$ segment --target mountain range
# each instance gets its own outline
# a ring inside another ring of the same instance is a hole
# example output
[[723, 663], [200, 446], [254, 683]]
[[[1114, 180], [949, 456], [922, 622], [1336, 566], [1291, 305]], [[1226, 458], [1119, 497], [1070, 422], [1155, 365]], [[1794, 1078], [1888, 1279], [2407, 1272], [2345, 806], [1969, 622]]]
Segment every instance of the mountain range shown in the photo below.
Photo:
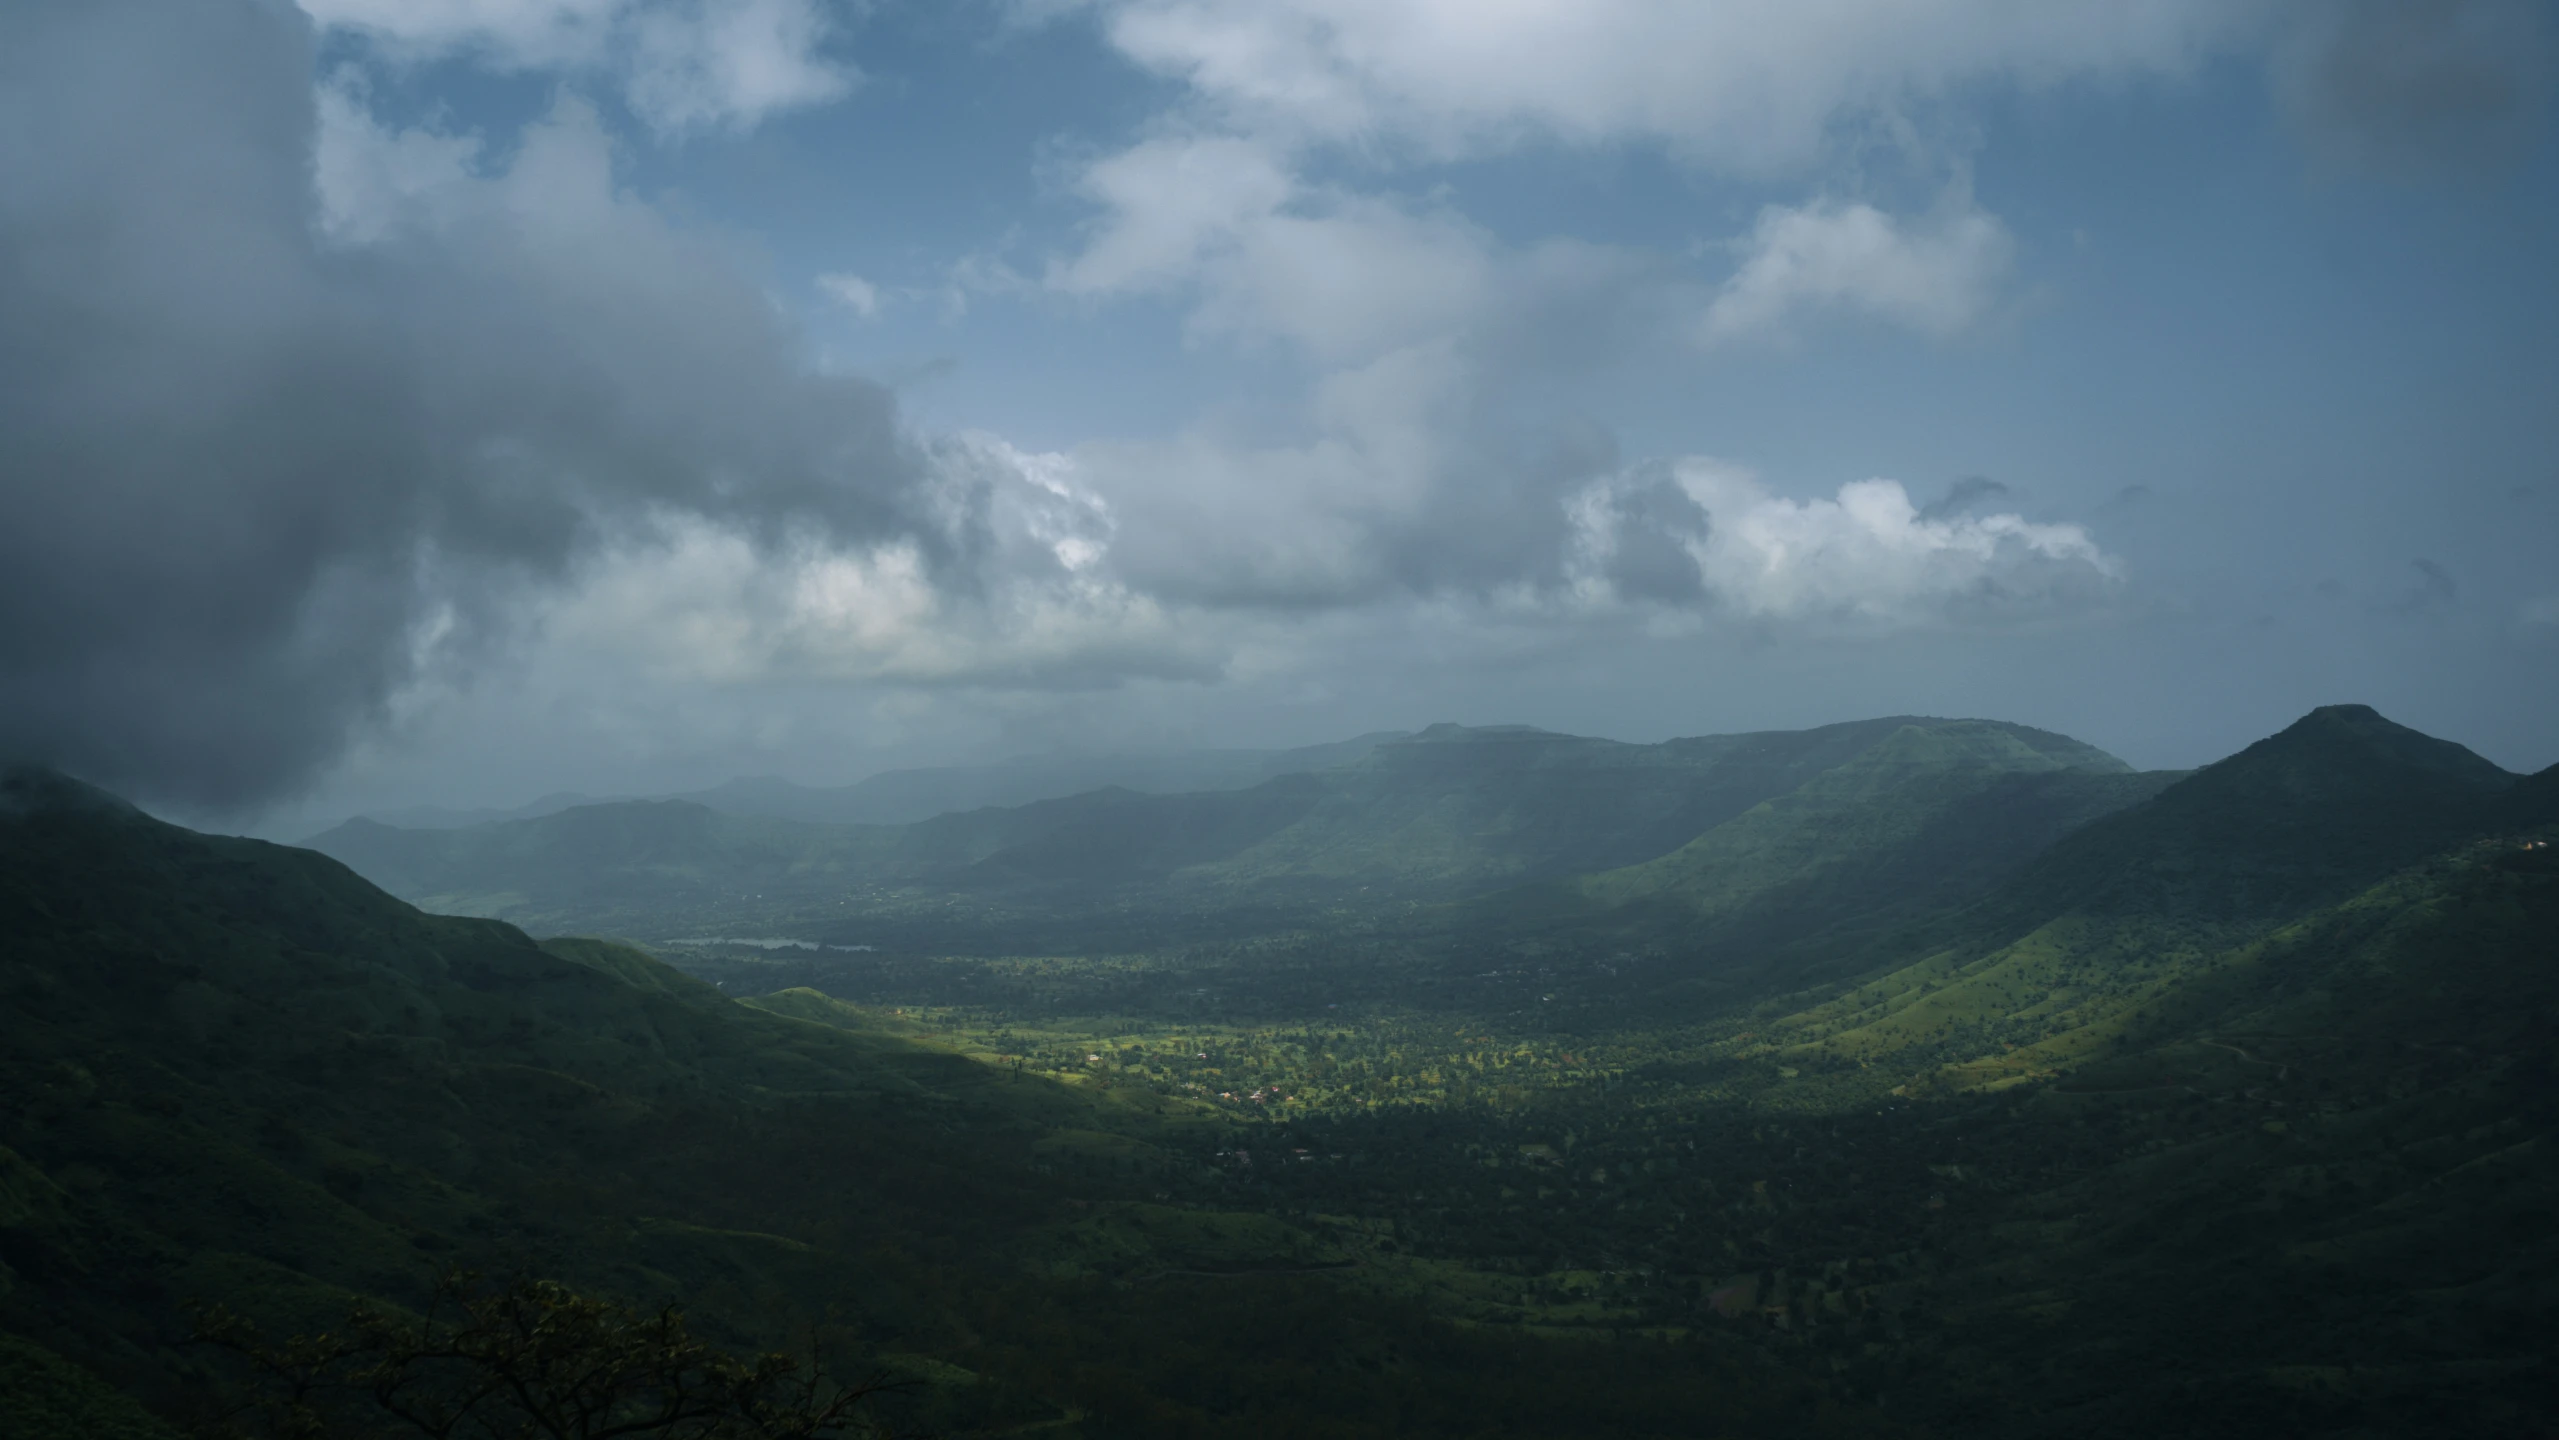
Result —
[[742, 818], [778, 819], [830, 824], [900, 825], [955, 811], [1022, 805], [1111, 787], [1152, 794], [1244, 789], [1281, 775], [1318, 770], [1355, 759], [1381, 742], [1403, 738], [1401, 732], [1378, 732], [1339, 742], [1289, 749], [1215, 749], [1128, 753], [1031, 755], [987, 765], [913, 768], [886, 771], [842, 787], [807, 786], [776, 777], [740, 777], [703, 790], [642, 797], [599, 797], [571, 791], [554, 792], [515, 808], [457, 808], [421, 805], [367, 813], [359, 818], [401, 829], [457, 829], [502, 821], [536, 819], [576, 807], [633, 799], [682, 800]]
[[[2535, 1436], [2559, 1422], [2559, 845], [2559, 768], [2521, 777], [2359, 706], [2332, 706], [2196, 772], [2139, 774], [2074, 740], [1999, 722], [1908, 719], [1633, 747], [1521, 729], [1432, 728], [1328, 768], [1226, 792], [1096, 793], [868, 828], [741, 818], [685, 802], [612, 803], [444, 833], [344, 827], [378, 873], [522, 915], [771, 923], [811, 942], [898, 922], [916, 956], [814, 954], [802, 989], [750, 983], [784, 967], [719, 947], [643, 949], [418, 910], [320, 853], [183, 831], [46, 770], [0, 779], [0, 1417], [28, 1435], [162, 1437], [232, 1376], [187, 1342], [187, 1305], [216, 1300], [281, 1332], [325, 1325], [353, 1298], [417, 1306], [441, 1270], [542, 1274], [645, 1304], [681, 1302], [718, 1341], [752, 1349], [825, 1332], [847, 1360], [906, 1378], [898, 1421], [954, 1435], [1564, 1435], [1795, 1434]], [[1042, 944], [1119, 908], [1199, 915], [1227, 941], [1077, 957]], [[1259, 987], [1250, 1018], [1222, 1022], [1191, 997]], [[984, 960], [951, 959], [935, 936], [988, 945]]]
[[[918, 908], [936, 917], [935, 940], [952, 944], [951, 910], [1045, 925], [1053, 943], [1073, 944], [1077, 922], [1130, 909], [1281, 914], [1389, 913], [1416, 905], [1472, 904], [1508, 927], [1533, 931], [1604, 909], [1647, 932], [1687, 929], [1701, 915], [1728, 949], [1971, 897], [2075, 824], [2141, 799], [2176, 777], [2135, 775], [2118, 759], [2064, 736], [1999, 722], [1893, 717], [1820, 728], [1630, 744], [1514, 727], [1433, 726], [1412, 736], [1348, 742], [1342, 762], [1236, 789], [1153, 796], [1118, 787], [1026, 805], [955, 812], [901, 826], [831, 826], [745, 817], [687, 800], [581, 806], [530, 819], [428, 832], [353, 820], [309, 842], [396, 893], [441, 910], [660, 939], [707, 934], [797, 935], [815, 943], [884, 943], [905, 935]], [[1019, 943], [1000, 925], [992, 943]]]

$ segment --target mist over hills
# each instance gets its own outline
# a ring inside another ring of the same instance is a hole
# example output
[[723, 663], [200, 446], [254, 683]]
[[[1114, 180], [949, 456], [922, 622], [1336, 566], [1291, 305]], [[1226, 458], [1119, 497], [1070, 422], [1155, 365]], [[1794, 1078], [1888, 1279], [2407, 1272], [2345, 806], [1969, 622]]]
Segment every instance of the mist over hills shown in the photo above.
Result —
[[[1967, 830], [1965, 846], [1936, 845], [1938, 882], [1903, 885], [1914, 905], [1977, 889], [2072, 822], [2137, 799], [2154, 786], [2114, 758], [2070, 738], [1997, 722], [1890, 717], [1802, 731], [1704, 737], [1643, 746], [1515, 727], [1435, 726], [1417, 734], [1289, 753], [1338, 756], [1337, 763], [1239, 789], [1150, 796], [1119, 787], [1013, 807], [989, 807], [896, 826], [826, 826], [741, 816], [688, 800], [581, 806], [528, 820], [430, 833], [352, 821], [310, 842], [398, 893], [436, 908], [667, 938], [753, 923], [818, 941], [871, 941], [916, 905], [955, 903], [1050, 919], [1140, 905], [1188, 910], [1246, 907], [1380, 911], [1645, 863], [1692, 845], [1686, 864], [1756, 895], [1886, 846], [1921, 847], [1932, 818]], [[1630, 875], [1591, 892], [1629, 901], [1655, 883]], [[1992, 777], [2045, 777], [2000, 804]], [[1970, 828], [1949, 812], [1969, 803], [2000, 818]], [[1744, 858], [1739, 870], [1712, 862], [1716, 843]]]
[[368, 813], [358, 818], [402, 829], [456, 829], [510, 820], [535, 819], [570, 808], [634, 798], [689, 801], [730, 815], [831, 824], [903, 825], [949, 812], [1022, 805], [1114, 787], [1153, 795], [1248, 788], [1277, 776], [1317, 770], [1354, 760], [1384, 741], [1403, 738], [1402, 732], [1381, 731], [1338, 742], [1276, 750], [1236, 749], [1174, 750], [1149, 753], [1029, 755], [990, 764], [889, 770], [837, 788], [806, 786], [775, 777], [742, 777], [699, 791], [641, 797], [601, 797], [566, 791], [546, 795], [519, 807], [459, 809], [424, 805]]

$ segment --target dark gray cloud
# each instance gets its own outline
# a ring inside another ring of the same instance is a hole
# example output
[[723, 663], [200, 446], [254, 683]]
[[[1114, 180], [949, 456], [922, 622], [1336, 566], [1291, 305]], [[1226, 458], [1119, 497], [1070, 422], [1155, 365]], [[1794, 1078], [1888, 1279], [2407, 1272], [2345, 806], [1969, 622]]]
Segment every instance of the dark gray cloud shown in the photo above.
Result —
[[703, 516], [759, 538], [915, 536], [938, 575], [964, 572], [975, 533], [969, 493], [936, 486], [880, 387], [806, 372], [793, 334], [734, 267], [605, 187], [584, 203], [569, 178], [518, 174], [514, 196], [393, 229], [362, 247], [330, 244], [314, 221], [312, 44], [298, 12], [273, 0], [16, 0], [0, 9], [0, 754], [48, 760], [144, 795], [207, 808], [252, 804], [303, 782], [387, 708], [433, 654], [465, 654], [500, 633], [525, 590], [569, 578], [582, 560], [672, 517]]
[[1711, 516], [1666, 473], [1657, 473], [1607, 496], [1610, 546], [1604, 572], [1618, 594], [1632, 600], [1675, 605], [1692, 604], [1703, 598], [1706, 586], [1689, 543], [1703, 539], [1711, 528]]
[[2552, 7], [2544, 0], [2329, 0], [2297, 9], [2298, 21], [2276, 56], [2277, 89], [2285, 107], [2316, 149], [2329, 161], [2406, 177], [2481, 169], [2508, 161], [2534, 138], [2552, 83]]
[[1922, 520], [1943, 520], [1968, 513], [1979, 504], [2008, 497], [2011, 488], [1999, 481], [1977, 475], [1963, 477], [1952, 483], [1941, 497], [1919, 511]]

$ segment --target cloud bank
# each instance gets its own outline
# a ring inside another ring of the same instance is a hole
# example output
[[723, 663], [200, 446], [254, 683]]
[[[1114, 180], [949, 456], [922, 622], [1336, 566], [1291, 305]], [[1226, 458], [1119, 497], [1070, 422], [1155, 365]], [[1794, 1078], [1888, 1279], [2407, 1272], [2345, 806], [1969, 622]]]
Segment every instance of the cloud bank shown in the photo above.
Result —
[[[285, 794], [503, 649], [560, 646], [671, 685], [1051, 692], [1280, 674], [1370, 620], [1501, 632], [1713, 623], [1885, 629], [2016, 619], [2107, 603], [2122, 569], [2085, 530], [2004, 513], [1922, 510], [1889, 478], [1790, 499], [1723, 461], [1627, 459], [1599, 426], [1522, 421], [1536, 353], [1571, 326], [1665, 328], [1689, 344], [1743, 344], [1831, 312], [1951, 335], [1993, 306], [2012, 242], [1961, 190], [1913, 215], [1831, 195], [1765, 209], [1712, 284], [1653, 254], [1566, 238], [1513, 245], [1441, 202], [1317, 174], [1308, 148], [1376, 137], [1431, 153], [1483, 150], [1528, 135], [1649, 138], [1731, 166], [1789, 165], [1840, 117], [1994, 68], [2172, 64], [2201, 22], [2103, 21], [2075, 6], [1959, 66], [1919, 42], [1901, 67], [1770, 18], [1821, 104], [1727, 135], [1756, 71], [1717, 59], [1694, 94], [1653, 73], [1663, 46], [1712, 59], [1729, 33], [1659, 33], [1660, 12], [1627, 9], [1604, 55], [1558, 37], [1556, 9], [1501, 7], [1453, 53], [1432, 7], [1128, 5], [1106, 15], [1125, 52], [1193, 86], [1195, 109], [1076, 173], [1094, 223], [1037, 281], [1078, 300], [1176, 296], [1199, 343], [1278, 342], [1315, 367], [1297, 436], [1244, 443], [1210, 428], [1034, 455], [987, 434], [915, 434], [881, 385], [812, 368], [806, 341], [736, 254], [620, 188], [607, 121], [573, 91], [507, 144], [378, 121], [357, 71], [312, 78], [320, 32], [358, 36], [383, 64], [447, 54], [612, 83], [661, 132], [736, 126], [842, 92], [851, 72], [821, 53], [822, 13], [786, 0], [574, 0], [532, 5], [311, 0], [302, 14], [263, 0], [33, 0], [0, 13], [0, 744], [149, 796], [213, 808]], [[829, 275], [820, 292], [868, 317], [881, 295], [859, 276]], [[1544, 77], [1522, 57], [1564, 45]]]
[[570, 582], [600, 552], [649, 546], [667, 525], [711, 524], [763, 548], [813, 541], [853, 552], [895, 547], [935, 583], [963, 584], [990, 547], [982, 488], [955, 483], [899, 429], [890, 395], [872, 384], [808, 372], [795, 336], [726, 257], [613, 188], [609, 144], [592, 112], [571, 100], [484, 170], [462, 141], [374, 131], [344, 99], [314, 103], [311, 38], [289, 10], [238, 0], [35, 0], [0, 12], [0, 477], [0, 752], [48, 758], [143, 792], [210, 806], [252, 801], [304, 780], [412, 684], [510, 632], [527, 596]]

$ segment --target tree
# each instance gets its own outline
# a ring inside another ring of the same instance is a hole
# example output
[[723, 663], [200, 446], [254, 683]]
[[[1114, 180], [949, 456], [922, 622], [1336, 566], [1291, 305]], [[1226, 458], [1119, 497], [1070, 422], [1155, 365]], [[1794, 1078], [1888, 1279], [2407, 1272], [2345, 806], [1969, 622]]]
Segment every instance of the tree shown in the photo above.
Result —
[[524, 1281], [489, 1289], [459, 1274], [439, 1284], [434, 1302], [421, 1317], [359, 1302], [341, 1328], [269, 1345], [250, 1323], [216, 1306], [202, 1315], [197, 1338], [239, 1355], [258, 1379], [260, 1393], [216, 1422], [214, 1434], [258, 1440], [798, 1440], [852, 1440], [891, 1433], [863, 1410], [880, 1383], [840, 1384], [818, 1366], [778, 1352], [743, 1361], [693, 1337], [676, 1306], [646, 1311], [578, 1293], [553, 1281]]

